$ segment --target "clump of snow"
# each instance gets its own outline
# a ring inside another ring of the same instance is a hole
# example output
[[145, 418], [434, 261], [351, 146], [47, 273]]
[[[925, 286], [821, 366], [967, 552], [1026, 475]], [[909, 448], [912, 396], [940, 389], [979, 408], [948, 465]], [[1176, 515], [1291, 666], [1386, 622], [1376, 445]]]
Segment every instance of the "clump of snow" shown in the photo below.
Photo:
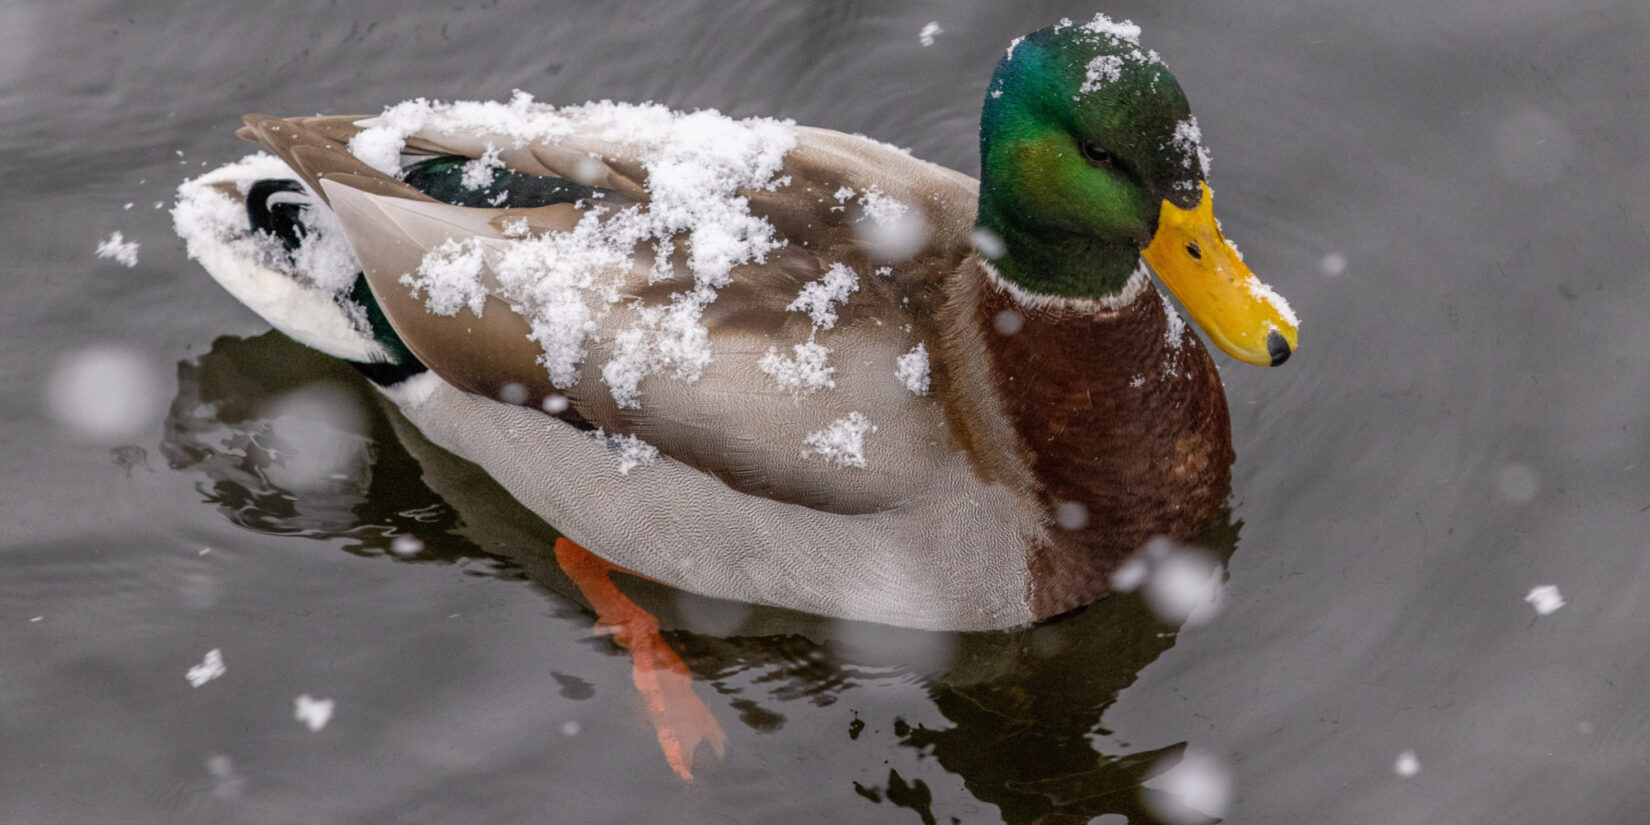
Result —
[[1019, 36], [1012, 39], [1010, 44], [1007, 48], [1005, 54], [1005, 59], [1012, 60], [1016, 49], [1025, 39], [1025, 36]]
[[862, 206], [860, 216], [854, 227], [857, 238], [867, 246], [873, 257], [885, 262], [897, 263], [913, 258], [926, 244], [929, 237], [927, 222], [919, 211], [885, 193], [874, 185], [858, 196]]
[[863, 193], [860, 197], [863, 204], [863, 219], [868, 219], [880, 223], [892, 222], [909, 211], [909, 207], [904, 203], [886, 195], [877, 187], [873, 186]]
[[[1155, 790], [1159, 794], [1143, 794], [1143, 800], [1152, 814], [1172, 825], [1199, 823], [1224, 817], [1230, 805], [1232, 794], [1232, 779], [1229, 769], [1220, 759], [1203, 751], [1187, 748], [1180, 756], [1178, 763], [1143, 783], [1141, 787]], [[1175, 756], [1167, 756], [1164, 761], [1173, 760]]]
[[1181, 545], [1162, 536], [1152, 539], [1112, 574], [1111, 585], [1115, 592], [1132, 592], [1141, 588], [1148, 605], [1159, 618], [1168, 623], [1194, 625], [1209, 621], [1219, 610], [1224, 593], [1222, 586], [1224, 570], [1221, 564], [1205, 551]]
[[487, 294], [481, 278], [486, 264], [479, 243], [474, 239], [460, 241], [449, 238], [424, 256], [416, 272], [402, 275], [399, 282], [412, 288], [415, 297], [421, 291], [427, 294], [426, 306], [429, 312], [445, 316], [453, 316], [462, 308], [467, 308], [477, 316], [482, 316]]
[[846, 302], [851, 294], [859, 289], [858, 274], [850, 268], [840, 263], [833, 263], [820, 280], [806, 284], [800, 294], [787, 307], [787, 311], [802, 311], [808, 313], [816, 330], [833, 328], [838, 318], [834, 305]]
[[622, 475], [627, 475], [634, 469], [651, 464], [659, 459], [660, 454], [658, 449], [634, 435], [609, 435], [598, 429], [591, 433], [592, 437], [604, 444], [618, 458], [618, 472]]
[[1556, 585], [1541, 585], [1533, 588], [1525, 597], [1525, 601], [1530, 604], [1539, 615], [1549, 615], [1565, 605], [1565, 601]]
[[197, 688], [224, 675], [227, 671], [221, 651], [217, 649], [211, 649], [205, 656], [201, 663], [190, 668], [185, 675], [191, 686]]
[[923, 343], [919, 343], [905, 354], [896, 358], [895, 375], [909, 391], [919, 396], [928, 394], [930, 386], [930, 366], [929, 355]]
[[[101, 259], [111, 259], [129, 268], [135, 267], [138, 262], [138, 254], [140, 246], [136, 241], [125, 241], [123, 234], [119, 231], [114, 231], [107, 240], [99, 242], [96, 248], [97, 257]], [[131, 204], [126, 205], [130, 209]]]
[[495, 171], [504, 168], [504, 164], [500, 159], [500, 149], [492, 143], [487, 143], [481, 156], [466, 162], [463, 167], [460, 183], [466, 190], [475, 190], [490, 186], [495, 179]]
[[[199, 260], [208, 242], [228, 245], [234, 254], [295, 278], [339, 300], [348, 292], [361, 268], [336, 217], [310, 191], [276, 194], [270, 201], [297, 203], [302, 211], [303, 232], [298, 249], [289, 253], [278, 240], [264, 233], [251, 233], [244, 198], [252, 182], [262, 178], [296, 180], [298, 176], [281, 161], [266, 153], [259, 152], [180, 184], [172, 214], [175, 232], [186, 241], [186, 255]], [[220, 190], [216, 185], [233, 182], [239, 191], [239, 198]]]
[[1211, 157], [1208, 151], [1201, 143], [1202, 135], [1195, 116], [1188, 116], [1186, 120], [1179, 122], [1171, 139], [1171, 145], [1182, 154], [1184, 167], [1188, 170], [1196, 172], [1199, 177], [1205, 179], [1209, 176]]
[[523, 217], [512, 220], [507, 220], [502, 223], [500, 227], [500, 231], [503, 236], [507, 238], [524, 238], [530, 235], [530, 227], [527, 218]]
[[1186, 328], [1185, 320], [1169, 301], [1164, 299], [1163, 303], [1166, 319], [1166, 324], [1164, 336], [1164, 343], [1167, 348], [1177, 350], [1181, 348]]
[[802, 458], [819, 458], [841, 467], [865, 468], [867, 464], [864, 452], [864, 436], [877, 429], [861, 412], [854, 411], [844, 418], [838, 419], [824, 429], [810, 434], [805, 439], [801, 452]]
[[1139, 38], [1142, 32], [1141, 27], [1129, 20], [1118, 22], [1114, 21], [1103, 13], [1097, 13], [1095, 17], [1081, 27], [1084, 31], [1098, 35], [1110, 36], [1136, 46], [1140, 45]]
[[1421, 767], [1417, 754], [1412, 750], [1406, 750], [1399, 754], [1394, 763], [1394, 771], [1399, 777], [1410, 778], [1419, 774]]
[[[1143, 50], [1140, 43], [1141, 27], [1129, 20], [1118, 22], [1099, 12], [1093, 19], [1080, 27], [1079, 31], [1085, 35], [1096, 38], [1109, 38], [1132, 47], [1126, 55], [1129, 59], [1142, 63], [1161, 64], [1161, 58], [1155, 51]], [[1063, 24], [1070, 25], [1069, 21], [1063, 20]]]
[[919, 39], [922, 46], [927, 47], [933, 45], [936, 35], [943, 33], [943, 30], [936, 21], [930, 21], [924, 25], [919, 34]]
[[[303, 229], [298, 247], [289, 254], [290, 264], [286, 269], [297, 274], [321, 290], [340, 299], [351, 289], [361, 268], [342, 228], [333, 213], [312, 199], [302, 204], [302, 217]], [[278, 269], [288, 258], [276, 254], [274, 261]], [[356, 328], [370, 332], [363, 315]]]
[[835, 368], [828, 365], [828, 349], [811, 339], [807, 342], [793, 346], [794, 357], [781, 356], [776, 347], [770, 347], [758, 364], [760, 370], [773, 377], [780, 387], [790, 392], [797, 397], [835, 386], [833, 376]]
[[1078, 92], [1085, 94], [1093, 92], [1117, 80], [1121, 77], [1124, 64], [1123, 58], [1115, 55], [1102, 54], [1095, 57], [1087, 64], [1085, 72], [1085, 79]]
[[400, 160], [407, 138], [421, 130], [432, 115], [432, 106], [427, 99], [419, 98], [390, 106], [366, 128], [356, 134], [349, 143], [349, 151], [364, 163], [381, 172], [398, 177], [402, 174]]
[[[742, 190], [773, 188], [783, 183], [778, 174], [796, 139], [794, 124], [767, 119], [732, 120], [710, 110], [681, 115], [660, 106], [603, 102], [560, 108], [539, 104], [519, 90], [508, 103], [410, 101], [388, 109], [351, 143], [351, 150], [372, 165], [388, 159], [387, 145], [399, 152], [408, 137], [416, 133], [486, 135], [517, 147], [539, 140], [553, 140], [575, 133], [625, 145], [645, 169], [649, 202], [619, 210], [591, 208], [572, 230], [513, 240], [487, 239], [480, 247], [486, 265], [497, 279], [497, 293], [526, 317], [552, 382], [560, 388], [573, 384], [598, 317], [623, 298], [618, 287], [638, 247], [653, 244], [664, 267], [674, 245], [685, 244], [694, 287], [673, 295], [668, 306], [637, 306], [638, 323], [615, 335], [612, 360], [603, 367], [603, 377], [620, 407], [638, 407], [641, 379], [665, 371], [682, 380], [697, 380], [711, 357], [708, 336], [701, 322], [703, 310], [730, 280], [733, 267], [761, 260], [783, 244], [767, 221], [752, 214]], [[470, 285], [481, 290], [479, 271]]]
[[812, 324], [808, 341], [793, 347], [793, 358], [780, 355], [777, 347], [770, 347], [758, 364], [759, 369], [774, 378], [781, 388], [789, 391], [797, 397], [835, 386], [833, 376], [835, 368], [828, 365], [829, 349], [817, 343], [815, 337], [819, 331], [833, 328], [837, 321], [836, 305], [846, 302], [849, 296], [859, 289], [859, 277], [855, 271], [840, 263], [834, 263], [819, 280], [808, 283], [787, 307], [788, 311], [809, 313]]
[[44, 405], [49, 416], [76, 436], [101, 443], [116, 444], [137, 436], [161, 417], [165, 402], [161, 390], [165, 375], [148, 357], [135, 350], [101, 344], [73, 353], [60, 360], [47, 382]]
[[298, 721], [303, 723], [313, 732], [318, 732], [326, 726], [332, 717], [335, 703], [333, 699], [316, 699], [305, 693], [295, 698], [294, 718]]

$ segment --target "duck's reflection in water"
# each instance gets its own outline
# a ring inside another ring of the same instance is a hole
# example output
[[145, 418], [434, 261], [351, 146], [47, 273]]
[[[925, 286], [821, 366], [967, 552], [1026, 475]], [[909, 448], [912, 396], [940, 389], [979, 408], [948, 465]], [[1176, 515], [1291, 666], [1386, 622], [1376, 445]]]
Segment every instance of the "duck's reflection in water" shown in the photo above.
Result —
[[[1104, 814], [1119, 814], [1136, 823], [1153, 823], [1141, 783], [1175, 762], [1184, 745], [1120, 754], [1099, 753], [1093, 744], [1104, 712], [1145, 667], [1175, 643], [1174, 628], [1157, 620], [1137, 595], [1115, 596], [1042, 626], [1007, 632], [938, 634], [846, 622], [692, 596], [619, 574], [623, 595], [658, 617], [663, 639], [719, 704], [753, 732], [778, 733], [786, 724], [785, 705], [799, 701], [825, 707], [894, 673], [920, 684], [947, 727], [860, 718], [845, 709], [843, 735], [856, 747], [886, 748], [889, 741], [930, 758], [961, 779], [975, 799], [994, 805], [1008, 823], [1085, 823]], [[179, 391], [170, 408], [162, 450], [172, 469], [203, 474], [199, 488], [231, 521], [255, 531], [344, 540], [348, 552], [424, 562], [482, 561], [491, 574], [534, 581], [570, 605], [593, 605], [557, 562], [557, 533], [520, 505], [475, 466], [429, 444], [347, 366], [273, 333], [249, 339], [221, 338], [200, 359], [179, 364]], [[912, 808], [923, 821], [934, 821], [930, 788], [922, 779], [892, 769], [876, 782], [854, 782], [854, 790], [869, 803]], [[1235, 551], [1240, 526], [1223, 513], [1196, 544], [1223, 562]], [[396, 536], [415, 535], [423, 545], [414, 555], [391, 552]], [[889, 730], [893, 738], [862, 735], [868, 725]]]

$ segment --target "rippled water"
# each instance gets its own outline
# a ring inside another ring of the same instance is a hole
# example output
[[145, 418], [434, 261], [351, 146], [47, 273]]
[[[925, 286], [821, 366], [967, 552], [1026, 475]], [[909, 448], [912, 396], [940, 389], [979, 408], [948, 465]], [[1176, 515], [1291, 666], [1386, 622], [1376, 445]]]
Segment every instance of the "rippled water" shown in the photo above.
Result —
[[[974, 173], [978, 103], [995, 59], [1011, 36], [1100, 9], [1073, 3], [774, 3], [456, 4], [417, 12], [386, 1], [296, 11], [271, 2], [13, 3], [0, 7], [0, 157], [10, 201], [0, 215], [7, 297], [0, 305], [0, 525], [0, 822], [360, 822], [1148, 822], [1138, 784], [1164, 760], [1211, 758], [1233, 785], [1227, 822], [1633, 822], [1645, 818], [1650, 747], [1650, 553], [1650, 342], [1646, 210], [1650, 203], [1650, 10], [1639, 1], [1122, 3], [1103, 10], [1137, 20], [1188, 90], [1211, 150], [1226, 230], [1306, 320], [1299, 355], [1278, 371], [1223, 363], [1238, 453], [1230, 519], [1203, 542], [1230, 564], [1220, 615], [1177, 632], [1154, 621], [1137, 597], [1111, 599], [1051, 625], [1012, 634], [920, 634], [714, 602], [635, 582], [625, 589], [656, 612], [728, 736], [728, 758], [683, 784], [664, 762], [620, 651], [603, 638], [548, 552], [554, 536], [469, 465], [434, 450], [379, 404], [352, 372], [271, 332], [185, 259], [162, 208], [178, 180], [245, 151], [231, 135], [241, 113], [370, 112], [410, 96], [500, 98], [521, 87], [552, 103], [607, 97], [784, 117], [881, 138]], [[83, 441], [47, 415], [47, 387], [64, 356], [96, 344], [137, 355], [161, 376], [153, 421], [119, 445]], [[298, 433], [322, 435], [326, 471], [296, 480], [270, 470]], [[94, 257], [94, 247], [116, 230], [141, 246], [135, 268]], [[321, 731], [293, 717], [302, 694], [335, 702]], [[318, 391], [354, 413], [317, 424], [300, 401]], [[184, 676], [216, 648], [226, 672], [195, 689]], [[1524, 597], [1555, 584], [1565, 604], [1543, 616]], [[424, 542], [416, 552], [391, 552], [406, 534]]]

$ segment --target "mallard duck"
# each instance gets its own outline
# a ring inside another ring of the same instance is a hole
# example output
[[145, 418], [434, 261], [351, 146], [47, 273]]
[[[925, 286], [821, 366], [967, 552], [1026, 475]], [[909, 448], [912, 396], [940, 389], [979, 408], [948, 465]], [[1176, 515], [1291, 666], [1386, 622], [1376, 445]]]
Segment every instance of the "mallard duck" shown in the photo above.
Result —
[[1016, 40], [999, 62], [983, 101], [980, 181], [871, 139], [782, 121], [605, 102], [554, 108], [521, 93], [504, 103], [401, 103], [376, 116], [248, 117], [239, 133], [267, 150], [184, 184], [173, 216], [191, 255], [237, 298], [294, 339], [356, 364], [431, 441], [479, 465], [522, 503], [606, 562], [686, 591], [858, 620], [949, 631], [1006, 628], [1060, 614], [1108, 594], [1111, 573], [1151, 536], [1193, 537], [1226, 499], [1233, 456], [1224, 391], [1212, 357], [1148, 277], [1147, 263], [1216, 346], [1243, 362], [1276, 366], [1296, 349], [1298, 324], [1284, 303], [1252, 274], [1214, 220], [1202, 140], [1181, 87], [1133, 26], [1105, 18], [1061, 23]]

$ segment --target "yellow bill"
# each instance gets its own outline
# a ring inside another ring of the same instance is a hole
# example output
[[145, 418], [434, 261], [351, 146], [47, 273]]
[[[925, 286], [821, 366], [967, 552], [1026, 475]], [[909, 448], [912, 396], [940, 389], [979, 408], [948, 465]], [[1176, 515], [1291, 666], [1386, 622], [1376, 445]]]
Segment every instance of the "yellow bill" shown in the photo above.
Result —
[[1202, 183], [1202, 198], [1194, 208], [1186, 211], [1164, 200], [1156, 234], [1141, 254], [1215, 345], [1232, 356], [1247, 363], [1275, 366], [1283, 363], [1298, 345], [1298, 321], [1286, 302], [1252, 273], [1221, 233], [1212, 211], [1212, 194], [1206, 183]]

